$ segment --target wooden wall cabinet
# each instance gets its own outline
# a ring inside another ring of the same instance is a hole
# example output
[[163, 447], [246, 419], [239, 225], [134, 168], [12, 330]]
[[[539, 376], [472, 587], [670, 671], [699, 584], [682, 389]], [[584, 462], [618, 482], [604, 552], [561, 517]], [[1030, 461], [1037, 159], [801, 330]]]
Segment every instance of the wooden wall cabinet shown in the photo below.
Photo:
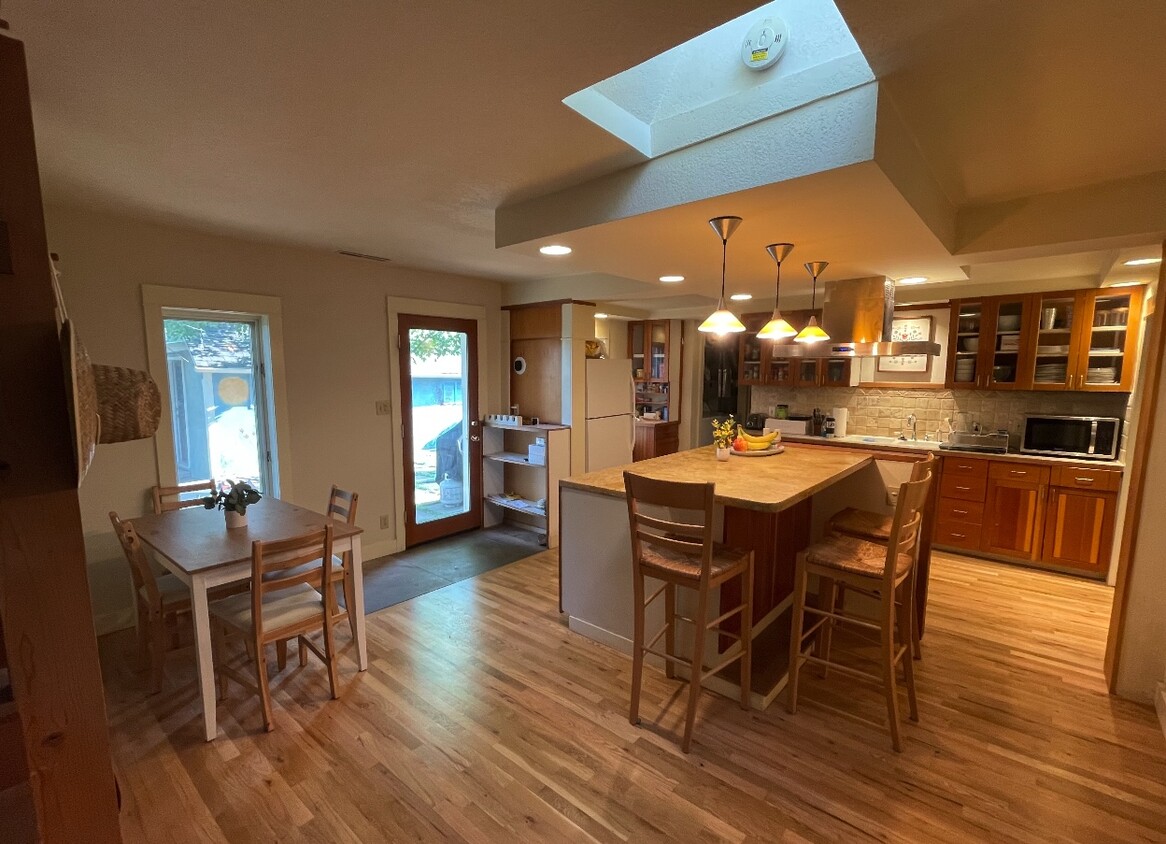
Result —
[[1107, 288], [994, 297], [953, 301], [949, 334], [948, 368], [945, 385], [950, 389], [1021, 390], [1065, 390], [1095, 392], [1129, 392], [1132, 388], [1145, 287]]
[[[743, 386], [779, 386], [788, 387], [851, 386], [852, 359], [848, 357], [821, 359], [812, 359], [782, 356], [782, 344], [757, 339], [756, 334], [770, 318], [770, 313], [742, 315], [741, 319], [746, 328], [739, 345], [739, 384]], [[821, 315], [818, 311], [807, 311], [786, 312], [785, 317], [797, 329], [807, 324], [811, 313]]]
[[638, 381], [668, 381], [668, 376], [669, 320], [645, 320], [630, 322], [628, 328], [628, 356], [631, 361], [632, 375]]

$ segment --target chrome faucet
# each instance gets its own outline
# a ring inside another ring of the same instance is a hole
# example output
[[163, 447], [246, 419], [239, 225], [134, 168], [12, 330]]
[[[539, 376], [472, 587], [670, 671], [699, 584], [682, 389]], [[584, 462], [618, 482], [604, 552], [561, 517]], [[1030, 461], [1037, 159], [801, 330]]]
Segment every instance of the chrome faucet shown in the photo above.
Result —
[[[907, 428], [909, 428], [911, 433], [910, 439], [913, 441], [917, 441], [917, 424], [918, 420], [916, 414], [912, 413], [905, 420]], [[905, 430], [900, 436], [900, 440], [906, 440]]]

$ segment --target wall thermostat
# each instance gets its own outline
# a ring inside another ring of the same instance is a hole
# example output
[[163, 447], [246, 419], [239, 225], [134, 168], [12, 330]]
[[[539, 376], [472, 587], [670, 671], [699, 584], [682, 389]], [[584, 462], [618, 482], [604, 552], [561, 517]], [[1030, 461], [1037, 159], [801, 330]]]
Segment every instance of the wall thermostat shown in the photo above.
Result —
[[776, 63], [786, 48], [789, 38], [789, 29], [784, 20], [775, 16], [770, 16], [754, 21], [742, 44], [742, 60], [746, 67], [755, 70], [763, 70]]
[[524, 357], [519, 356], [514, 359], [512, 366], [515, 374], [520, 375], [524, 374], [527, 368], [527, 364]]

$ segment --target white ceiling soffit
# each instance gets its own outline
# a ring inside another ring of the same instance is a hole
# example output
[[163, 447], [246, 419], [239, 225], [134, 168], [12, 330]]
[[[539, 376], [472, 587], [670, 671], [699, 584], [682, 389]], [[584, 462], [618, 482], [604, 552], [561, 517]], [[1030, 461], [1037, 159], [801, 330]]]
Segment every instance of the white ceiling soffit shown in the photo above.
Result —
[[[562, 102], [648, 157], [659, 156], [874, 80], [871, 69], [832, 0], [774, 1], [565, 98]], [[783, 21], [789, 34], [778, 62], [760, 71], [746, 67], [741, 58], [743, 40], [755, 22], [777, 18]]]

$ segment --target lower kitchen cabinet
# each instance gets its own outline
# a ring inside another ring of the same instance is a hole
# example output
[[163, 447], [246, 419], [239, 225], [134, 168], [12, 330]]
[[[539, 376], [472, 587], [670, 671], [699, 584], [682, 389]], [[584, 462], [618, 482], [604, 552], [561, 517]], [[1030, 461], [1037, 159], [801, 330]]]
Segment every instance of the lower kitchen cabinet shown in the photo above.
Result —
[[1035, 560], [1040, 557], [1045, 501], [1051, 471], [1046, 467], [1001, 462], [990, 465], [986, 495], [984, 522], [980, 549], [988, 553], [999, 554], [1026, 560]]
[[633, 453], [633, 463], [639, 461], [674, 453], [678, 450], [678, 437], [679, 421], [659, 422], [636, 420]]
[[1045, 525], [1042, 560], [1050, 564], [1078, 569], [1101, 575], [1107, 572], [1111, 558], [1117, 502], [1116, 492], [1055, 486], [1050, 490]]
[[947, 455], [943, 456], [933, 538], [934, 545], [972, 553], [979, 553], [1101, 576], [1107, 573], [1112, 553], [1117, 496], [1122, 474], [1120, 469], [1053, 462], [1003, 460]]

